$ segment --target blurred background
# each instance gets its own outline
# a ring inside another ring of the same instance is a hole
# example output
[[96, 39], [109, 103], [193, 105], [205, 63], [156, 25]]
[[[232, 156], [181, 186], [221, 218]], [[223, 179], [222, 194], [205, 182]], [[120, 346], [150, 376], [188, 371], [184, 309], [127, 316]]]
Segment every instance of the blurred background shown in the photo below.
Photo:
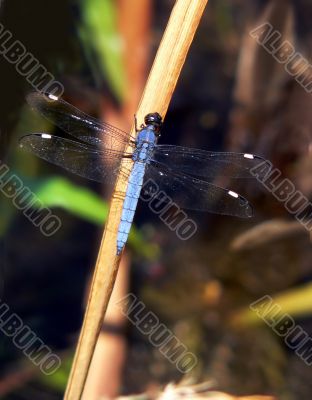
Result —
[[[209, 381], [212, 389], [238, 396], [268, 394], [280, 399], [310, 399], [312, 394], [311, 368], [286, 346], [283, 340], [249, 310], [249, 304], [268, 294], [308, 333], [312, 335], [312, 283], [311, 243], [309, 234], [264, 187], [252, 180], [227, 182], [231, 188], [248, 198], [255, 208], [255, 218], [247, 220], [209, 214], [188, 213], [199, 226], [197, 234], [189, 241], [183, 243], [142, 202], [138, 207], [132, 232], [122, 264], [114, 297], [115, 301], [131, 291], [198, 357], [198, 364], [191, 374], [192, 383]], [[2, 193], [0, 199], [0, 297], [62, 360], [62, 367], [52, 376], [44, 376], [4, 334], [0, 333], [0, 398], [11, 400], [62, 399], [83, 317], [87, 293], [107, 212], [111, 189], [78, 177], [18, 149], [18, 138], [33, 131], [63, 134], [30, 109], [24, 98], [34, 88], [1, 56], [0, 61], [0, 122], [1, 160], [62, 220], [62, 227], [53, 237], [45, 237]], [[218, 151], [251, 152], [268, 159], [310, 199], [312, 194], [311, 157], [312, 97], [248, 33], [264, 22], [270, 22], [307, 60], [311, 60], [312, 40], [311, 22], [312, 4], [306, 0], [255, 0], [210, 0], [190, 51], [166, 118], [160, 143], [176, 144]], [[1, 22], [65, 87], [64, 99], [90, 114], [126, 130], [130, 128], [153, 59], [174, 3], [174, 0], [45, 0], [2, 0], [0, 7]], [[170, 382], [180, 382], [184, 376], [111, 306], [104, 326], [86, 388], [85, 399], [89, 400], [152, 391]]]

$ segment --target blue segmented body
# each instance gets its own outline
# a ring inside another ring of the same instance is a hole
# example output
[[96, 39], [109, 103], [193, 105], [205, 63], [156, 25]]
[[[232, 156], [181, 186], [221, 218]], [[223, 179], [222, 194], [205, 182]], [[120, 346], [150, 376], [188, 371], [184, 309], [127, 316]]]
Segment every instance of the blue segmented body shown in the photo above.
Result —
[[120, 254], [125, 245], [130, 231], [134, 216], [141, 190], [142, 189], [145, 170], [147, 164], [152, 155], [153, 150], [157, 142], [158, 135], [153, 124], [146, 126], [139, 132], [136, 143], [136, 148], [132, 157], [134, 164], [130, 174], [123, 207], [121, 219], [119, 226], [117, 240], [117, 254]]

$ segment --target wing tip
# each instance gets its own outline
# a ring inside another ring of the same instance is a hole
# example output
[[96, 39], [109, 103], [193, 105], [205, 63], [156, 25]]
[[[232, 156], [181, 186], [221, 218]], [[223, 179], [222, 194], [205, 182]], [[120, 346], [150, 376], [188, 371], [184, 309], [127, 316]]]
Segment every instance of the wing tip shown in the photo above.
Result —
[[241, 196], [239, 198], [240, 204], [244, 209], [244, 213], [243, 218], [248, 218], [248, 219], [253, 217], [254, 215], [254, 210], [252, 206], [249, 202], [248, 200]]
[[27, 141], [29, 137], [33, 136], [35, 134], [29, 134], [25, 135], [21, 137], [18, 139], [18, 143], [19, 147], [23, 147], [23, 144]]
[[246, 218], [249, 218], [247, 219], [254, 217], [254, 210], [250, 203], [248, 203], [248, 206], [246, 208]]
[[43, 99], [48, 102], [60, 101], [60, 97], [54, 95], [54, 94], [46, 92], [41, 92], [33, 91], [28, 94], [27, 93], [26, 99], [27, 103], [32, 107], [38, 108], [37, 107], [37, 102]]
[[25, 146], [25, 145], [29, 144], [29, 140], [36, 138], [47, 139], [49, 140], [53, 138], [53, 136], [49, 134], [45, 133], [31, 133], [33, 134], [28, 134], [23, 136], [18, 139], [18, 145], [20, 148], [24, 148]]
[[[228, 195], [235, 199], [239, 202], [240, 208], [239, 212], [236, 214], [234, 215], [237, 216], [245, 218], [252, 218], [254, 214], [254, 212], [253, 208], [247, 199], [235, 192], [231, 190], [228, 190]], [[243, 213], [240, 211], [244, 210]]]

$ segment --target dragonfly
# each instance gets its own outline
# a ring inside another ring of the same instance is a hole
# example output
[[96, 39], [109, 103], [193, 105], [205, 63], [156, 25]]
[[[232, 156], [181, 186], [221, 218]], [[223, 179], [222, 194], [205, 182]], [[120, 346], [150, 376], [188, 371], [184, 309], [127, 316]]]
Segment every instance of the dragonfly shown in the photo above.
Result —
[[119, 256], [126, 244], [144, 182], [149, 181], [154, 182], [160, 190], [154, 198], [161, 192], [182, 209], [208, 212], [246, 218], [250, 218], [253, 214], [252, 206], [244, 197], [229, 189], [220, 187], [213, 183], [218, 176], [230, 178], [251, 178], [250, 170], [265, 160], [261, 157], [251, 154], [227, 152], [215, 152], [173, 145], [158, 144], [163, 122], [162, 117], [156, 112], [147, 114], [142, 125], [136, 128], [136, 138], [115, 127], [91, 117], [65, 101], [51, 94], [34, 92], [27, 96], [28, 103], [44, 117], [71, 136], [74, 140], [45, 133], [37, 133], [24, 136], [20, 139], [20, 147], [49, 162], [85, 178], [104, 183], [114, 183], [118, 174], [123, 174], [127, 180], [122, 212], [117, 236], [116, 251]]

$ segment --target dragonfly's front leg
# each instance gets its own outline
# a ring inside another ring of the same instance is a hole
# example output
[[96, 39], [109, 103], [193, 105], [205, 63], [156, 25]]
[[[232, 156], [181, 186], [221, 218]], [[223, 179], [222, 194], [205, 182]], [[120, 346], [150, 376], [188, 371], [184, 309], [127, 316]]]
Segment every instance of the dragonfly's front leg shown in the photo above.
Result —
[[136, 133], [140, 132], [139, 131], [138, 125], [137, 116], [138, 115], [134, 114], [135, 128]]
[[137, 116], [138, 115], [134, 114], [135, 126], [136, 133], [137, 133], [142, 130], [145, 126], [144, 124], [141, 124], [140, 129], [138, 126]]

